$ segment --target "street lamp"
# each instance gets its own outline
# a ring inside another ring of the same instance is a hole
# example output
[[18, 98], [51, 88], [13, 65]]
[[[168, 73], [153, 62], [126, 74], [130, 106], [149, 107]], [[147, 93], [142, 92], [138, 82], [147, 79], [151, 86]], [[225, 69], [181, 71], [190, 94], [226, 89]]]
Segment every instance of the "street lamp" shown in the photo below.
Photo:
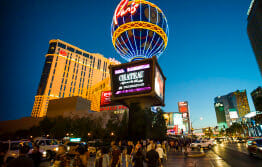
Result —
[[114, 136], [114, 132], [111, 132], [110, 135], [113, 136]]

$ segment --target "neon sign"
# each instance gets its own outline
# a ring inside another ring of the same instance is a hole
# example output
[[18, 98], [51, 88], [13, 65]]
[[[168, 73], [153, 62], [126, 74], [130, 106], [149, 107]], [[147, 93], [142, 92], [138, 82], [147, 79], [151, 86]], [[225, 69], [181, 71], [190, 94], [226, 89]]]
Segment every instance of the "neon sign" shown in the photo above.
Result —
[[59, 54], [63, 56], [67, 56], [67, 52], [63, 50], [60, 50]]
[[119, 16], [120, 17], [121, 17], [127, 14], [128, 13], [130, 13], [132, 16], [135, 12], [136, 14], [136, 11], [139, 6], [139, 4], [137, 4], [134, 2], [131, 3], [130, 7], [127, 7], [129, 0], [122, 0], [118, 5], [115, 11], [113, 21], [114, 19], [114, 22], [117, 26], [118, 22], [117, 20]]

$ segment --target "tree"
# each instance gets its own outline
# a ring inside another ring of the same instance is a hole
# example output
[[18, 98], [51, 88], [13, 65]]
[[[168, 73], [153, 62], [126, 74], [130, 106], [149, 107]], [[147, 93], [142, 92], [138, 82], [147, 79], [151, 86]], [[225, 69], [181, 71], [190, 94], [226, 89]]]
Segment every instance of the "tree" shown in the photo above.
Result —
[[154, 123], [153, 124], [153, 130], [154, 134], [153, 135], [154, 139], [160, 140], [164, 140], [166, 138], [167, 128], [165, 120], [163, 114], [164, 114], [162, 110], [160, 110], [162, 109], [158, 110], [156, 114]]
[[39, 125], [42, 135], [45, 135], [50, 133], [50, 129], [55, 125], [55, 122], [50, 119], [46, 117], [39, 123]]

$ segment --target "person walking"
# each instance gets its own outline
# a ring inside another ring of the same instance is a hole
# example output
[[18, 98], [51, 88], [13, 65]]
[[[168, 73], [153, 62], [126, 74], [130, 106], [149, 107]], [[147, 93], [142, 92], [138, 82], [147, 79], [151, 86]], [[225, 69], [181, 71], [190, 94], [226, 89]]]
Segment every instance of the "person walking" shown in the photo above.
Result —
[[41, 162], [42, 154], [39, 150], [39, 146], [37, 145], [36, 144], [33, 148], [32, 154], [30, 155], [34, 163], [34, 167], [39, 167]]
[[146, 153], [146, 158], [147, 166], [150, 167], [158, 167], [160, 163], [159, 162], [159, 155], [155, 150], [155, 144], [151, 144], [151, 149], [150, 151]]
[[126, 155], [126, 167], [132, 167], [132, 154], [134, 149], [132, 145], [131, 141], [128, 141], [128, 143]]
[[142, 148], [139, 148], [135, 154], [133, 158], [134, 167], [143, 167], [143, 163], [145, 160], [145, 158], [143, 154], [142, 153]]
[[53, 167], [69, 167], [70, 165], [70, 156], [69, 158], [66, 154], [66, 149], [64, 145], [60, 145], [58, 146], [58, 150], [57, 152], [53, 163]]
[[164, 161], [164, 157], [166, 157], [166, 153], [165, 155], [163, 148], [162, 149], [161, 144], [158, 144], [157, 147], [156, 152], [158, 153], [160, 160], [161, 164], [160, 162], [160, 166], [163, 166]]
[[109, 167], [110, 161], [109, 159], [108, 150], [107, 151], [105, 147], [102, 147], [102, 167]]
[[113, 145], [112, 147], [112, 151], [111, 156], [112, 156], [110, 164], [111, 164], [111, 167], [116, 167], [120, 166], [121, 162], [121, 153], [119, 149], [118, 149], [116, 145]]

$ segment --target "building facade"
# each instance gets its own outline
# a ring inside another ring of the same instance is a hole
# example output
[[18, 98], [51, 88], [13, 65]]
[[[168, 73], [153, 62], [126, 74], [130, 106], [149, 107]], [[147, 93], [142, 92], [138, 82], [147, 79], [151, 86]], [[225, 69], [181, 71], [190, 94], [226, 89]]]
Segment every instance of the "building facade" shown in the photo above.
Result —
[[262, 88], [261, 86], [259, 87], [253, 91], [251, 93], [252, 98], [256, 111], [262, 111]]
[[228, 128], [226, 118], [225, 109], [223, 104], [221, 103], [215, 103], [214, 105], [216, 114], [217, 122], [219, 129], [219, 130], [223, 129]]
[[256, 57], [257, 63], [258, 63], [261, 75], [262, 75], [262, 35], [262, 0], [252, 0], [250, 7], [248, 11], [248, 19], [247, 30], [248, 34], [253, 50]]
[[74, 96], [79, 96], [88, 99], [91, 95], [91, 87], [97, 84], [103, 80], [109, 77], [109, 69], [108, 67], [112, 64], [118, 64], [118, 62], [114, 60], [105, 58], [103, 55], [95, 53], [90, 53], [77, 47], [58, 39], [50, 40], [49, 45], [48, 53], [46, 54], [46, 58], [45, 63], [36, 96], [33, 108], [31, 115], [33, 117], [45, 117], [48, 106], [49, 100], [53, 99], [69, 97]]
[[[250, 110], [246, 92], [246, 90], [237, 90], [237, 91], [229, 93], [229, 94], [223, 96], [219, 96], [214, 99], [215, 104], [222, 104], [224, 108], [227, 126], [230, 127], [232, 123], [232, 122], [236, 121], [237, 118], [242, 117], [243, 117], [250, 112]], [[215, 109], [216, 111], [216, 106]]]

